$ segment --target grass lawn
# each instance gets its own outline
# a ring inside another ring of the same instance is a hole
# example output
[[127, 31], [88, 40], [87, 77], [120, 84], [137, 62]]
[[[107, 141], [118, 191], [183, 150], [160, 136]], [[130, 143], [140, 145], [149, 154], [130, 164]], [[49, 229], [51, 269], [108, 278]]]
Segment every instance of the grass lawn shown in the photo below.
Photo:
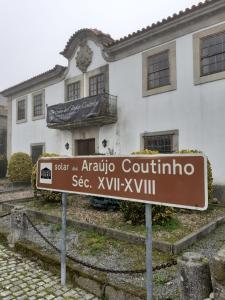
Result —
[[[74, 220], [116, 229], [144, 236], [145, 234], [145, 225], [134, 225], [124, 221], [122, 213], [119, 211], [110, 211], [98, 210], [91, 207], [88, 197], [77, 195], [70, 195], [68, 198], [67, 218]], [[166, 241], [171, 243], [176, 241], [191, 233], [219, 217], [225, 215], [225, 208], [218, 208], [210, 206], [208, 210], [204, 212], [181, 210], [176, 210], [172, 219], [163, 226], [153, 225], [153, 238], [156, 239]], [[61, 214], [61, 204], [56, 202], [45, 202], [39, 199], [40, 200], [33, 200], [23, 204], [29, 208], [48, 213], [53, 215], [60, 216]]]

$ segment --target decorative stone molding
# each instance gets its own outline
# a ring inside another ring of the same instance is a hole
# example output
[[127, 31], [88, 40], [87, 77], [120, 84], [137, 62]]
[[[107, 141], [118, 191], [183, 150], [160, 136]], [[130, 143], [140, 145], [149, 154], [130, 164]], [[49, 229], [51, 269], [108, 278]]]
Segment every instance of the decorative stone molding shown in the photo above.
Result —
[[89, 46], [88, 46], [86, 41], [84, 41], [80, 44], [80, 48], [78, 52], [77, 51], [76, 62], [76, 66], [84, 73], [86, 73], [88, 67], [91, 63], [92, 62], [93, 52]]

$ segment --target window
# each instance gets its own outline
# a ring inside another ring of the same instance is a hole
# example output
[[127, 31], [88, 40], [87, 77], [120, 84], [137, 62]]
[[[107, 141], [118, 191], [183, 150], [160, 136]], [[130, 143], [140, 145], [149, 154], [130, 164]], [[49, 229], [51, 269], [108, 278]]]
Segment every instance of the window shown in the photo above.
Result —
[[176, 44], [177, 43], [173, 42], [168, 44], [152, 49], [142, 53], [142, 92], [143, 96], [149, 96], [160, 93], [171, 91], [176, 89]]
[[74, 82], [67, 85], [67, 101], [76, 100], [80, 98], [80, 81], [76, 82]]
[[169, 52], [168, 51], [148, 57], [148, 72], [147, 77], [148, 83], [148, 90], [171, 84], [170, 83], [169, 64]]
[[37, 145], [33, 144], [35, 145], [31, 145], [31, 156], [33, 164], [35, 164], [40, 156], [43, 154], [44, 150], [44, 144], [35, 144]]
[[33, 94], [33, 120], [38, 119], [40, 119], [44, 117], [44, 92], [41, 92]]
[[6, 148], [7, 142], [7, 130], [4, 128], [0, 128], [0, 155], [2, 154], [6, 154], [7, 146]]
[[144, 149], [154, 150], [158, 150], [161, 153], [171, 153], [173, 148], [172, 147], [172, 135], [155, 135], [157, 136], [152, 136], [144, 137]]
[[24, 122], [26, 121], [26, 100], [27, 102], [26, 98], [21, 99], [17, 100], [17, 123]]
[[223, 25], [216, 26], [206, 30], [204, 30], [193, 35], [193, 52], [194, 58], [193, 62], [194, 66], [194, 84], [200, 84], [208, 82], [225, 78], [225, 24], [221, 24]]
[[98, 74], [98, 75], [90, 77], [89, 80], [89, 95], [92, 96], [98, 95], [104, 93], [105, 91], [105, 85], [104, 78], [104, 74]]
[[161, 132], [151, 133], [145, 133], [143, 136], [143, 145], [144, 149], [152, 150], [156, 150], [160, 152], [161, 153], [170, 153], [174, 152], [178, 150], [178, 132], [179, 131], [176, 130], [172, 131]]
[[216, 35], [204, 38], [201, 41], [201, 76], [205, 76], [211, 74], [224, 71], [225, 69], [225, 32]]

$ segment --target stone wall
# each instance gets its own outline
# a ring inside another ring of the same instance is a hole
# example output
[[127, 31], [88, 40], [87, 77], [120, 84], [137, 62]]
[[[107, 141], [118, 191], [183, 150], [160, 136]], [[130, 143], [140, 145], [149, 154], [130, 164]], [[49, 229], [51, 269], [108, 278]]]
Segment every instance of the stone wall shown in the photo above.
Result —
[[178, 261], [178, 267], [181, 297], [179, 298], [182, 300], [208, 300], [212, 299], [219, 300], [225, 300], [225, 246], [223, 246], [213, 258], [209, 261], [204, 257], [197, 253], [186, 252]]

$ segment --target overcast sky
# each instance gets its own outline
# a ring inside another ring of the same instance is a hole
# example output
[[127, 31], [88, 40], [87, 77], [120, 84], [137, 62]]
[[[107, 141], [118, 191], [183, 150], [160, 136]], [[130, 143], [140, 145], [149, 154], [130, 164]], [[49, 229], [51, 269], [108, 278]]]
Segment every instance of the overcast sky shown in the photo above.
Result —
[[198, 3], [200, 0], [82, 0], [0, 0], [0, 91], [6, 88], [52, 68], [56, 64], [67, 65], [67, 61], [59, 54], [64, 48], [71, 35], [76, 31], [82, 28], [97, 28], [117, 39], [132, 32], [147, 26], [179, 11]]

